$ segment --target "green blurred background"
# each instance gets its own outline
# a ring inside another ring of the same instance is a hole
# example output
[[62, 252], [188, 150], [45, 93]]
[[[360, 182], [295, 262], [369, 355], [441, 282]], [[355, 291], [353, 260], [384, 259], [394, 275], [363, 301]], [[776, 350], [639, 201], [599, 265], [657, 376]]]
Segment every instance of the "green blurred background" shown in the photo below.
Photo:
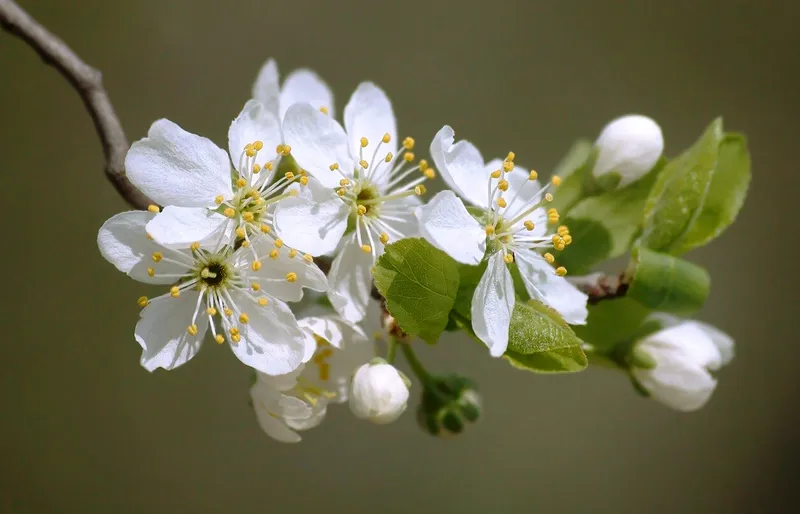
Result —
[[115, 271], [98, 253], [94, 239], [101, 222], [126, 206], [102, 177], [103, 158], [92, 124], [74, 90], [20, 41], [0, 32], [0, 149], [3, 293], [0, 325], [0, 513], [190, 513], [306, 512], [621, 513], [795, 512], [798, 498], [798, 438], [796, 314], [797, 165], [791, 157], [797, 146], [799, 3], [785, 1], [655, 1], [409, 0], [401, 3], [354, 1], [189, 1], [29, 0], [21, 4], [105, 75], [105, 82], [130, 139], [143, 137], [151, 121], [164, 116], [224, 146], [228, 125], [248, 97], [252, 80], [264, 59], [275, 56], [283, 73], [303, 65], [317, 70], [335, 90], [339, 114], [358, 81], [373, 79], [389, 93], [398, 115], [401, 134], [415, 135], [422, 148], [445, 122], [491, 157], [515, 150], [519, 164], [548, 171], [577, 136], [595, 137], [605, 122], [621, 113], [644, 112], [661, 122], [670, 155], [692, 142], [713, 117], [724, 114], [727, 128], [748, 133], [755, 171], [751, 193], [738, 221], [721, 239], [690, 257], [710, 269], [714, 288], [701, 317], [735, 336], [739, 350], [707, 408], [693, 414], [679, 414], [637, 396], [622, 375], [598, 368], [575, 376], [538, 376], [515, 370], [466, 339], [446, 338], [424, 356], [433, 369], [462, 371], [479, 381], [485, 401], [484, 418], [459, 439], [440, 441], [419, 432], [411, 413], [392, 426], [378, 427], [353, 419], [346, 407], [332, 409], [326, 422], [294, 447], [274, 443], [261, 432], [248, 405], [249, 374], [225, 348], [209, 344], [191, 364], [175, 371], [150, 374], [138, 365], [140, 351], [131, 334], [137, 317], [136, 297], [151, 291]]

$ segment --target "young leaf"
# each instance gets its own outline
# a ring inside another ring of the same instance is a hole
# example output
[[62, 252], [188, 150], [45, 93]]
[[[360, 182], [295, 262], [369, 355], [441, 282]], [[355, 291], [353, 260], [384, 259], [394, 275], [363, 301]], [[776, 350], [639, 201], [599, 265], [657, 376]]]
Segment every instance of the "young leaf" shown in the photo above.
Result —
[[627, 295], [648, 308], [676, 314], [691, 314], [702, 307], [708, 295], [710, 287], [710, 279], [708, 274], [703, 268], [682, 259], [643, 248], [636, 248], [633, 253], [634, 275]]
[[745, 137], [739, 134], [728, 133], [720, 145], [717, 163], [706, 199], [699, 214], [684, 238], [677, 253], [682, 253], [696, 247], [702, 246], [718, 236], [732, 223], [744, 203], [751, 177], [751, 167], [750, 158]]
[[687, 150], [664, 167], [651, 191], [645, 207], [643, 227], [643, 232], [640, 241], [644, 247], [666, 253], [678, 253], [692, 225], [699, 216], [707, 197], [714, 172], [717, 165], [720, 144], [724, 136], [722, 128], [722, 120], [719, 118], [712, 122], [700, 138]]
[[559, 372], [580, 371], [586, 367], [586, 358], [581, 349], [582, 342], [557, 313], [540, 302], [532, 300], [528, 302], [516, 301], [509, 330], [509, 343], [506, 356], [513, 366], [541, 372]]
[[577, 202], [582, 198], [585, 178], [594, 162], [593, 144], [586, 140], [577, 140], [572, 146], [553, 171], [553, 175], [557, 175], [562, 179], [562, 183], [557, 189], [551, 206], [556, 208], [564, 214]]
[[624, 297], [600, 302], [588, 307], [589, 313], [587, 324], [573, 327], [576, 335], [599, 350], [604, 353], [609, 352], [617, 345], [625, 341], [638, 332], [643, 321], [651, 310], [630, 297]]
[[435, 342], [448, 323], [449, 312], [453, 307], [459, 287], [459, 276], [457, 263], [443, 252], [437, 249], [424, 240], [417, 238], [407, 238], [388, 245], [373, 269], [373, 275], [376, 287], [386, 300], [386, 308], [395, 319], [401, 329], [408, 334], [417, 336], [429, 343]]

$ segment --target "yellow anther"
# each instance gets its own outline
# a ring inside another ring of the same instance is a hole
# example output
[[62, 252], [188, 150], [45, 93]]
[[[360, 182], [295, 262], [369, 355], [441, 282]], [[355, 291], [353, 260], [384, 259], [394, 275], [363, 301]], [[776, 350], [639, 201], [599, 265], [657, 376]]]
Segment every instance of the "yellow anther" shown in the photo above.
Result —
[[383, 160], [387, 163], [391, 162], [393, 158], [393, 156], [392, 152], [388, 152]]
[[419, 196], [425, 194], [426, 192], [427, 191], [425, 186], [420, 184], [421, 185], [417, 185], [414, 189], [415, 194]]
[[402, 143], [403, 147], [407, 150], [411, 150], [413, 149], [415, 144], [415, 140], [414, 139], [410, 137], [406, 137], [403, 141]]
[[553, 264], [555, 261], [555, 257], [550, 253], [548, 252], [544, 254], [545, 261], [546, 260], [549, 264]]
[[279, 254], [278, 250], [276, 249], [274, 249], [270, 251], [269, 256], [272, 260], [276, 260], [278, 258]]
[[494, 179], [496, 179], [500, 178], [502, 174], [501, 170], [496, 170], [492, 172], [491, 171], [490, 177]]
[[391, 141], [391, 137], [389, 133], [385, 133], [382, 138], [382, 142], [384, 143], [388, 143]]
[[274, 168], [274, 164], [272, 161], [268, 161], [270, 162], [265, 163], [264, 168], [269, 171], [271, 172]]
[[278, 144], [275, 151], [278, 155], [282, 155], [285, 149], [285, 146], [282, 144]]
[[245, 154], [249, 157], [251, 157], [255, 156], [255, 149], [254, 149], [252, 144], [249, 144], [245, 145], [244, 150]]
[[194, 324], [187, 326], [187, 333], [193, 336], [196, 336], [198, 332], [198, 329], [196, 325]]
[[421, 159], [419, 162], [418, 166], [420, 170], [420, 171], [424, 172], [429, 167], [429, 163], [425, 159]]
[[495, 234], [495, 226], [493, 225], [489, 225], [485, 226], [485, 233], [487, 236], [491, 236]]
[[288, 282], [293, 283], [297, 280], [297, 274], [294, 272], [290, 272], [286, 274], [286, 279]]
[[553, 234], [551, 238], [551, 240], [554, 244], [560, 241], [561, 241], [562, 237], [561, 236], [557, 234]]
[[504, 161], [503, 164], [503, 170], [507, 172], [509, 172], [513, 170], [514, 168], [514, 162], [512, 161]]
[[555, 175], [551, 177], [551, 182], [553, 186], [557, 186], [561, 185], [562, 181], [562, 180], [559, 176]]
[[238, 333], [234, 335], [231, 335], [231, 342], [235, 344], [240, 342], [241, 338], [241, 337]]
[[230, 328], [229, 332], [232, 336], [235, 335], [239, 335], [240, 333], [239, 329], [235, 327], [231, 327], [233, 328]]
[[412, 152], [406, 152], [403, 156], [403, 157], [405, 161], [410, 163], [411, 162], [415, 159], [415, 154]]
[[225, 339], [223, 335], [219, 334], [218, 333], [215, 337], [216, 342], [219, 344], [220, 344], [224, 343]]
[[344, 178], [339, 181], [340, 186], [344, 187], [350, 184], [350, 180], [346, 178]]
[[563, 236], [563, 240], [566, 246], [571, 244], [573, 240], [571, 235], [569, 234], [567, 234]]
[[249, 320], [249, 316], [245, 313], [242, 313], [239, 317], [239, 319], [240, 323], [245, 324], [247, 324]]
[[534, 170], [530, 170], [529, 179], [530, 180], [532, 181], [537, 180], [538, 176], [538, 173]]
[[360, 164], [361, 168], [366, 170], [367, 169], [369, 165], [368, 165], [367, 161], [362, 159], [362, 160], [359, 161], [359, 166]]
[[511, 253], [507, 253], [504, 257], [504, 261], [508, 264], [509, 264], [513, 263], [514, 259], [513, 254]]
[[553, 195], [550, 193], [546, 193], [545, 196], [545, 200], [548, 202], [552, 202], [553, 198]]
[[505, 208], [507, 205], [507, 203], [505, 199], [501, 197], [497, 199], [497, 205], [501, 208]]
[[153, 204], [152, 204], [147, 207], [147, 210], [152, 213], [159, 213], [160, 211], [159, 207], [157, 205]]
[[552, 207], [547, 210], [547, 214], [549, 215], [558, 214], [558, 212], [557, 208], [553, 207]]
[[146, 296], [142, 296], [138, 298], [137, 303], [140, 307], [144, 308], [145, 307], [149, 304], [149, 300]]
[[371, 253], [372, 249], [370, 245], [366, 244], [362, 244], [364, 245], [361, 245], [361, 250], [365, 253]]
[[238, 227], [235, 231], [236, 237], [240, 239], [244, 239], [246, 235], [246, 232], [244, 228], [242, 227]]
[[360, 140], [360, 144], [362, 148], [363, 148], [367, 147], [369, 143], [367, 138], [365, 137], [361, 137]]
[[223, 309], [223, 313], [227, 316], [231, 316], [233, 313], [231, 309], [227, 307], [226, 307]]
[[426, 178], [431, 179], [435, 178], [436, 174], [434, 169], [432, 168], [426, 168], [423, 172]]
[[206, 310], [207, 315], [211, 316], [215, 316], [217, 313], [217, 312], [216, 308], [212, 307], [208, 307]]
[[563, 251], [566, 245], [565, 244], [563, 240], [560, 240], [560, 241], [554, 244], [554, 248], [558, 251]]
[[255, 292], [257, 292], [261, 290], [261, 287], [259, 283], [257, 282], [252, 282], [250, 288]]
[[260, 306], [265, 306], [269, 303], [267, 298], [263, 297], [262, 297], [258, 299], [257, 302]]
[[201, 245], [200, 244], [199, 242], [195, 242], [190, 245], [190, 249], [193, 251], [197, 251], [199, 250]]
[[346, 191], [345, 189], [341, 188], [336, 190], [337, 195], [340, 196], [340, 197], [345, 195]]
[[324, 106], [322, 106], [319, 109], [323, 114], [327, 115], [329, 114], [329, 110], [328, 107]]
[[155, 262], [160, 262], [163, 258], [163, 254], [160, 252], [157, 251], [152, 254], [152, 260]]
[[516, 156], [515, 157], [515, 153], [512, 151], [510, 151], [507, 155], [506, 159], [504, 160], [509, 161], [514, 161]]
[[180, 295], [180, 290], [178, 286], [172, 286], [170, 289], [170, 295], [174, 298], [178, 298]]
[[298, 252], [296, 249], [290, 249], [288, 256], [290, 258], [294, 258], [297, 256]]
[[303, 257], [304, 260], [309, 263], [313, 263], [313, 256], [310, 254], [306, 253]]
[[559, 222], [560, 218], [558, 215], [552, 215], [548, 217], [548, 222], [551, 224], [556, 224]]
[[254, 214], [251, 212], [244, 212], [242, 216], [245, 221], [248, 222], [252, 222], [254, 219]]
[[254, 200], [256, 200], [260, 199], [260, 195], [258, 191], [254, 189], [250, 191], [247, 196], [248, 196]]
[[233, 218], [235, 215], [235, 211], [233, 208], [229, 207], [225, 209], [224, 208], [223, 214], [227, 217], [229, 218]]
[[255, 150], [258, 151], [262, 150], [263, 148], [263, 142], [259, 140], [255, 140], [252, 145]]
[[254, 260], [251, 264], [251, 269], [254, 271], [258, 271], [261, 269], [262, 265], [261, 261], [258, 260]]
[[367, 210], [366, 206], [362, 205], [358, 205], [357, 210], [357, 214], [360, 216], [362, 216], [366, 214], [367, 212]]
[[565, 267], [561, 266], [556, 269], [556, 275], [563, 277], [564, 276], [567, 274], [567, 271]]
[[524, 223], [525, 228], [529, 231], [530, 231], [534, 230], [535, 226], [534, 222], [530, 221], [531, 220], [526, 220]]
[[284, 244], [282, 240], [283, 239], [278, 238], [273, 243], [276, 248], [282, 248]]
[[285, 156], [290, 154], [291, 152], [291, 146], [287, 144], [288, 145], [284, 145], [284, 151], [282, 155], [284, 155]]
[[214, 202], [218, 205], [222, 204], [224, 200], [224, 197], [221, 195], [217, 195], [214, 200], [216, 201]]
[[236, 183], [239, 188], [244, 187], [247, 185], [247, 180], [243, 178], [238, 178], [240, 179], [237, 179]]
[[498, 184], [498, 189], [500, 189], [502, 191], [507, 191], [509, 187], [509, 182], [506, 180], [501, 180]]
[[384, 232], [380, 234], [379, 238], [382, 244], [387, 244], [389, 240], [389, 235], [386, 233]]
[[566, 225], [562, 225], [557, 228], [557, 233], [562, 237], [568, 234], [569, 234], [569, 230], [567, 226]]
[[295, 177], [294, 173], [290, 171], [289, 171], [285, 173], [284, 177], [288, 180], [293, 180]]
[[334, 163], [330, 165], [329, 168], [331, 171], [335, 171], [339, 169], [339, 165], [338, 163]]
[[299, 181], [301, 185], [305, 186], [307, 185], [309, 180], [307, 176], [302, 176]]
[[147, 271], [148, 276], [152, 277], [155, 276], [155, 269], [148, 266]]
[[269, 233], [270, 231], [271, 230], [269, 226], [265, 224], [261, 224], [260, 229], [262, 233]]
[[251, 243], [250, 242], [249, 240], [245, 240], [241, 242], [241, 246], [247, 248], [249, 248]]

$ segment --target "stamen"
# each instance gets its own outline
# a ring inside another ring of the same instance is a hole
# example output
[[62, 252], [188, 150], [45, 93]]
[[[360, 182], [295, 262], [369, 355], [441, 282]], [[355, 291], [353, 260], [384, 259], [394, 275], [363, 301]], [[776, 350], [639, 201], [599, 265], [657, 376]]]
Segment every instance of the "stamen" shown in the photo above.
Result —
[[371, 253], [372, 249], [370, 245], [364, 244], [361, 245], [361, 250], [365, 253]]
[[297, 274], [294, 272], [288, 272], [286, 276], [286, 280], [291, 283], [294, 283], [297, 279]]
[[251, 264], [251, 269], [254, 271], [258, 271], [261, 269], [262, 265], [262, 263], [258, 260], [254, 260]]
[[137, 304], [142, 308], [146, 307], [149, 303], [149, 299], [145, 296], [138, 297]]
[[555, 257], [550, 253], [548, 252], [544, 254], [545, 261], [546, 260], [549, 264], [553, 264], [555, 261]]
[[152, 204], [147, 207], [147, 210], [152, 213], [159, 213], [160, 211], [160, 209], [157, 205], [153, 204]]
[[172, 286], [170, 289], [170, 295], [174, 298], [178, 298], [180, 295], [180, 290], [178, 286]]
[[565, 267], [561, 266], [557, 268], [555, 272], [556, 274], [557, 275], [561, 277], [565, 276], [567, 273], [567, 271]]

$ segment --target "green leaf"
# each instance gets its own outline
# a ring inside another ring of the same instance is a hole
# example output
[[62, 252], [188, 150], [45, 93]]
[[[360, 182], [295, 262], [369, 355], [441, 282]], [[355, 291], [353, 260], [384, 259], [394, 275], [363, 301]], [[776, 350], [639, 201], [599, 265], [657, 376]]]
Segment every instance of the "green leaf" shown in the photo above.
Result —
[[586, 367], [587, 362], [581, 347], [582, 342], [556, 312], [540, 302], [534, 300], [527, 302], [516, 301], [509, 329], [509, 342], [506, 355], [513, 366], [539, 372], [563, 372], [580, 371]]
[[462, 317], [467, 319], [471, 319], [471, 305], [474, 292], [487, 266], [486, 261], [476, 266], [472, 266], [459, 263], [457, 267], [460, 278], [455, 302], [453, 307], [453, 311]]
[[564, 223], [569, 227], [573, 243], [558, 255], [559, 263], [567, 268], [571, 274], [585, 274], [591, 266], [604, 260], [625, 254], [630, 248], [633, 239], [640, 229], [642, 213], [650, 191], [665, 163], [663, 158], [646, 176], [624, 188], [585, 198], [573, 207]]
[[700, 212], [684, 238], [677, 253], [681, 253], [706, 244], [721, 234], [735, 219], [744, 202], [751, 178], [751, 162], [746, 140], [744, 135], [728, 133], [720, 144], [717, 164], [707, 196]]
[[642, 236], [640, 240], [645, 247], [666, 253], [678, 253], [694, 222], [699, 217], [708, 194], [714, 171], [717, 165], [720, 144], [724, 136], [722, 128], [722, 120], [719, 118], [712, 122], [700, 138], [687, 150], [664, 167], [651, 191], [645, 207]]
[[678, 314], [692, 314], [703, 306], [710, 290], [710, 279], [708, 273], [701, 267], [682, 259], [643, 248], [639, 248], [633, 251], [633, 278], [627, 295], [648, 308]]
[[406, 238], [386, 246], [385, 252], [377, 261], [372, 273], [377, 289], [386, 300], [386, 308], [395, 319], [401, 329], [409, 335], [417, 336], [429, 343], [435, 342], [448, 323], [448, 315], [454, 304], [459, 287], [459, 275], [457, 263], [443, 252], [437, 249], [424, 240], [417, 238]]
[[586, 140], [577, 140], [572, 146], [553, 171], [553, 175], [558, 175], [562, 180], [555, 193], [551, 206], [557, 208], [563, 215], [578, 201], [582, 198], [585, 178], [588, 170], [593, 166], [594, 160], [593, 143]]
[[623, 297], [599, 302], [588, 307], [589, 314], [587, 320], [587, 324], [573, 327], [576, 335], [599, 350], [604, 353], [609, 352], [617, 345], [627, 340], [639, 331], [642, 323], [651, 310], [630, 297]]

